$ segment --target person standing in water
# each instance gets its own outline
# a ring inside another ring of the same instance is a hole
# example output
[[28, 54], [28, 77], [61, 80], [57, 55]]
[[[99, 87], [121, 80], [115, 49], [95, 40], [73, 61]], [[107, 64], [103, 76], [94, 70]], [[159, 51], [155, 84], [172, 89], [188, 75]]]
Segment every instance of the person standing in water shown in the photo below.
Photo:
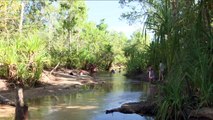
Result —
[[155, 80], [155, 76], [153, 67], [151, 66], [149, 66], [148, 70], [148, 74], [149, 82], [151, 82]]
[[163, 65], [162, 61], [160, 61], [159, 68], [159, 81], [164, 80], [164, 76], [165, 68], [164, 63]]

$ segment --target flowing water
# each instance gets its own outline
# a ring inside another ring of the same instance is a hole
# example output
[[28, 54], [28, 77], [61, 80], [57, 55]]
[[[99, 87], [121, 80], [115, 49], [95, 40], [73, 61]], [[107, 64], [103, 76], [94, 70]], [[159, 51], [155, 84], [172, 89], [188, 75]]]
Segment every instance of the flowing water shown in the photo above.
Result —
[[111, 74], [107, 73], [101, 73], [96, 76], [99, 80], [100, 79], [104, 80], [111, 84], [105, 85], [92, 90], [88, 90], [76, 93], [72, 93], [68, 95], [52, 96], [45, 97], [36, 99], [28, 100], [28, 105], [30, 106], [29, 115], [29, 120], [151, 120], [152, 118], [147, 117], [143, 117], [139, 115], [135, 114], [123, 114], [121, 113], [105, 114], [105, 110], [119, 107], [123, 104], [129, 102], [135, 102], [146, 99], [146, 97], [149, 93], [149, 84], [136, 80], [128, 79], [120, 73]]

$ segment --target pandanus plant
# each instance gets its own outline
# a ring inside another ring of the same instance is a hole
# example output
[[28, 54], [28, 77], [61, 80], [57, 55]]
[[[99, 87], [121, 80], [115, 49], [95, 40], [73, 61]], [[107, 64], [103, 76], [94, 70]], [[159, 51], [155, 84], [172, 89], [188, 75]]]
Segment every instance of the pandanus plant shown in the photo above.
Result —
[[212, 13], [210, 2], [201, 0], [196, 3], [196, 2], [183, 1], [183, 0], [171, 2], [167, 0], [162, 0], [162, 2], [158, 4], [153, 2], [152, 4], [155, 10], [156, 10], [153, 14], [149, 15], [150, 17], [147, 22], [149, 26], [152, 26], [152, 28], [156, 28], [155, 30], [157, 38], [155, 42], [156, 46], [149, 50], [150, 52], [155, 51], [157, 46], [157, 52], [153, 52], [152, 56], [156, 55], [163, 58], [167, 64], [167, 76], [166, 78], [167, 82], [162, 88], [162, 93], [159, 97], [159, 109], [156, 119], [188, 119], [187, 109], [198, 109], [201, 107], [212, 106], [213, 96], [212, 98], [213, 93], [212, 68], [212, 42], [213, 35], [212, 31], [212, 27], [209, 21], [213, 14]]
[[6, 74], [4, 74], [4, 77], [7, 77], [10, 83], [11, 82], [16, 84], [20, 84], [23, 86], [33, 86], [38, 79], [40, 78], [44, 63], [47, 62], [47, 53], [45, 52], [45, 48], [46, 44], [45, 44], [44, 40], [41, 39], [38, 34], [32, 33], [34, 34], [29, 34], [17, 37], [11, 38], [9, 42], [7, 42], [3, 40], [1, 40], [1, 50], [0, 54], [1, 58], [0, 61], [6, 69]]
[[[213, 107], [213, 78], [212, 80], [213, 74], [213, 58], [212, 54], [213, 48], [213, 24], [212, 20], [213, 16], [213, 5], [211, 0], [198, 0], [194, 1], [178, 0], [139, 0], [139, 2], [144, 3], [148, 6], [148, 10], [144, 13], [147, 17], [145, 26], [155, 32], [155, 37], [152, 44], [148, 48], [147, 53], [148, 61], [157, 67], [160, 60], [164, 61], [167, 67], [166, 72], [165, 84], [160, 88], [161, 92], [157, 98], [159, 102], [159, 110], [158, 108], [156, 119], [188, 119], [189, 115], [186, 111], [193, 109], [198, 109], [201, 107]], [[134, 20], [138, 18], [141, 11], [137, 12], [133, 11], [131, 15], [127, 14], [126, 18], [130, 20]], [[141, 58], [141, 55], [136, 57], [137, 58]], [[128, 0], [131, 1], [136, 1], [134, 0]]]

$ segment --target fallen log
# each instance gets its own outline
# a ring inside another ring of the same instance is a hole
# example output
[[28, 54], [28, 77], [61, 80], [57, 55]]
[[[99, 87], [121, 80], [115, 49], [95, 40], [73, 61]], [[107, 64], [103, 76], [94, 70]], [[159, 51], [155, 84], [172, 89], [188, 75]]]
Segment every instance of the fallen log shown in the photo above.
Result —
[[57, 77], [71, 78], [76, 78], [78, 76], [71, 75], [64, 73], [56, 72], [51, 73]]
[[15, 108], [16, 105], [14, 101], [13, 103], [13, 101], [6, 98], [0, 95], [0, 104], [14, 106]]
[[[122, 105], [121, 106], [121, 107], [108, 110], [106, 110], [106, 114], [109, 114], [114, 112], [118, 112], [126, 114], [138, 114], [144, 116], [155, 116], [157, 112], [158, 108], [157, 109], [157, 104], [156, 102], [148, 101], [143, 101], [145, 102], [140, 102], [126, 103]], [[191, 120], [213, 120], [213, 108], [209, 108], [205, 107], [197, 110], [193, 110], [187, 111], [188, 119]]]
[[207, 120], [213, 120], [213, 108], [209, 108], [205, 107], [197, 110], [193, 110], [191, 111], [189, 117], [190, 115], [190, 118], [202, 119]]
[[115, 112], [119, 112], [127, 114], [131, 114], [134, 113], [141, 115], [152, 116], [156, 115], [156, 111], [157, 107], [155, 106], [157, 106], [156, 102], [142, 101], [140, 102], [126, 103], [121, 106], [122, 107], [112, 109], [110, 110], [106, 110], [106, 114], [112, 113]]
[[60, 62], [50, 71], [50, 75], [51, 74], [57, 69], [60, 64]]

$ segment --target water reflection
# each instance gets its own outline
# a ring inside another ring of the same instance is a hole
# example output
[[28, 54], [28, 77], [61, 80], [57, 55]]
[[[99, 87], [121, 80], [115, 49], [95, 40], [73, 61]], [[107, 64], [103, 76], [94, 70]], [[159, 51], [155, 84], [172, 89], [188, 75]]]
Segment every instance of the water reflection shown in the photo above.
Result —
[[148, 88], [148, 84], [146, 83], [136, 81], [132, 82], [133, 80], [128, 79], [121, 74], [114, 74], [112, 75], [104, 73], [98, 75], [97, 78], [100, 79], [105, 80], [112, 83], [112, 84], [100, 87], [101, 89], [78, 93], [73, 93], [69, 95], [59, 96], [50, 96], [42, 98], [30, 100], [29, 99], [28, 103], [30, 107], [30, 114], [29, 119], [32, 120], [144, 120], [150, 118], [143, 117], [136, 114], [120, 114], [122, 113], [105, 114], [105, 110], [118, 107], [122, 104], [128, 102], [132, 102], [139, 101], [142, 99], [146, 99], [146, 95], [149, 93]]

